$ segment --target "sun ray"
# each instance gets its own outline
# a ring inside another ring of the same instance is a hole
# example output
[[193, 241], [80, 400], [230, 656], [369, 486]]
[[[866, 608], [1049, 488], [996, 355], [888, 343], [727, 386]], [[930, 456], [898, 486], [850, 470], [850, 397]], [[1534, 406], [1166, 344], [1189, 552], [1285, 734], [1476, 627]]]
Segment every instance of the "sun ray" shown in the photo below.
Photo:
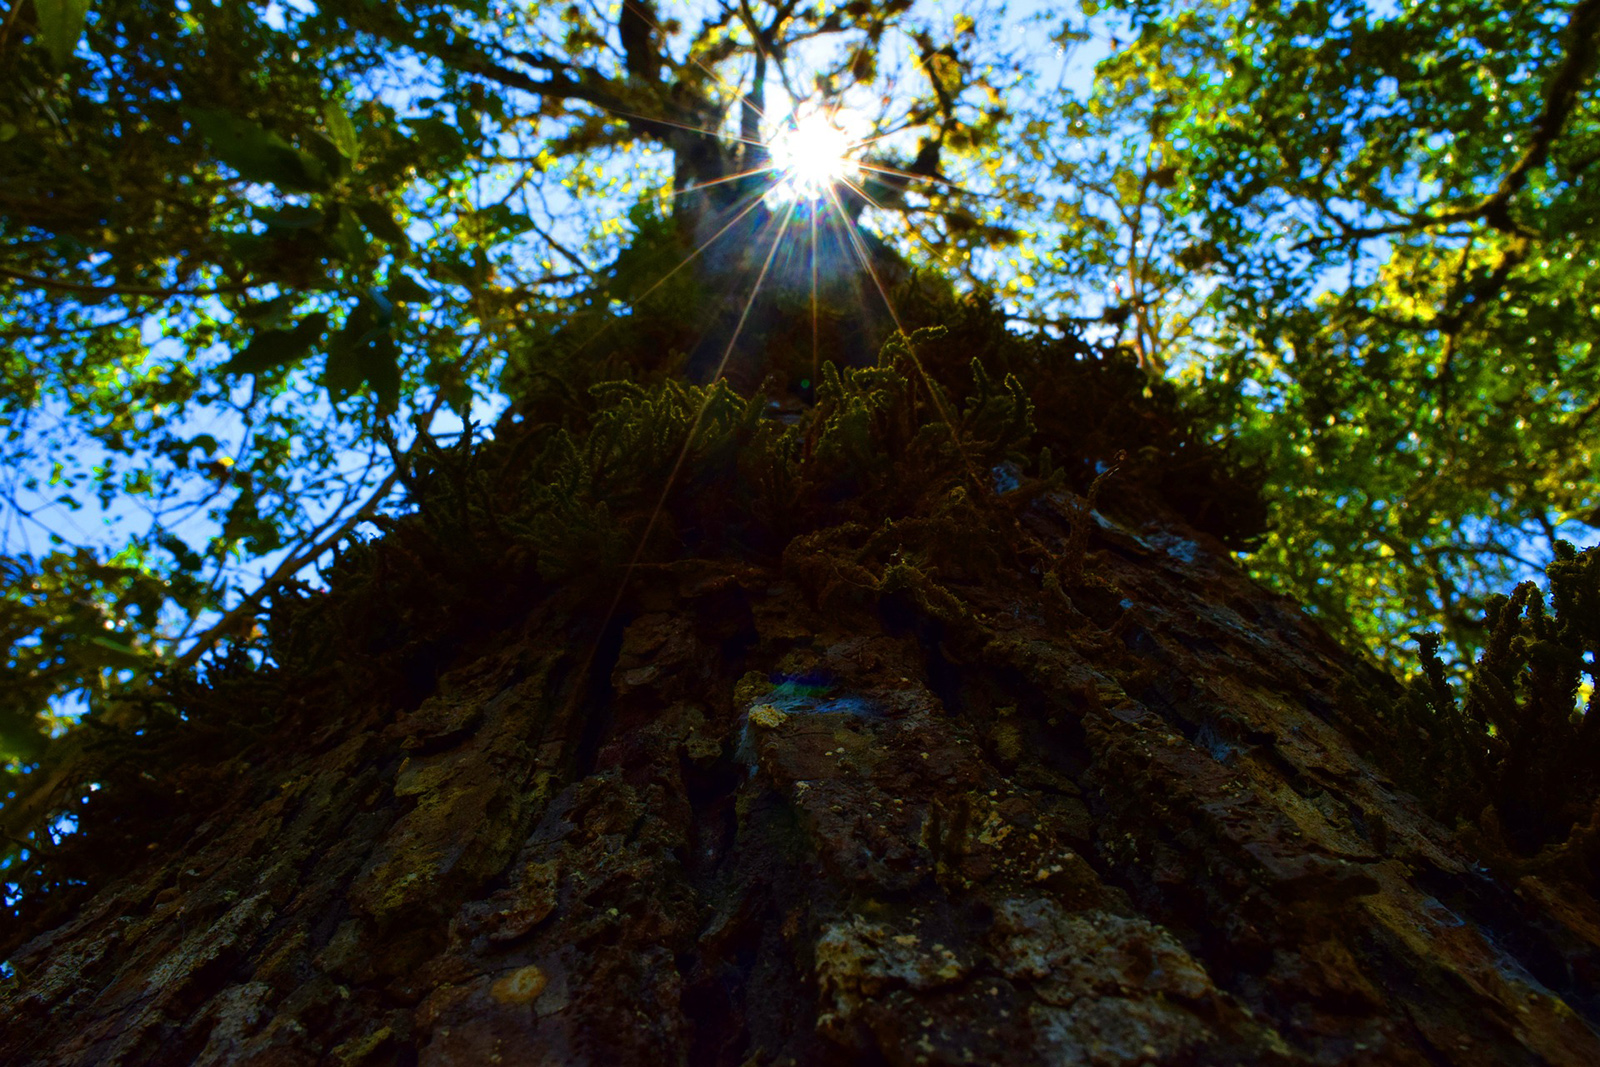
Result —
[[965, 189], [954, 180], [940, 176], [919, 173], [875, 164], [865, 161], [857, 161], [856, 165], [858, 169], [910, 181], [922, 181], [947, 186], [956, 191], [966, 193]]
[[846, 179], [840, 183], [847, 186], [872, 208], [881, 210], [883, 205], [874, 200], [868, 192], [863, 184]]
[[[897, 330], [904, 334], [903, 325], [885, 287], [871, 263], [869, 254], [855, 228], [856, 224], [844, 209], [836, 190], [830, 187], [826, 192], [828, 201], [839, 215], [841, 227], [862, 268], [872, 280]], [[870, 204], [877, 206], [857, 185], [849, 185]]]
[[707, 391], [691, 420], [682, 445], [667, 476], [635, 549], [626, 567], [601, 626], [602, 634], [608, 626], [625, 593], [628, 582], [637, 567], [674, 486], [687, 460], [695, 436], [709, 406], [717, 383], [721, 380], [750, 312], [764, 282], [783, 237], [793, 217], [792, 210], [785, 217], [777, 232], [718, 364], [707, 387]]
[[812, 106], [802, 103], [785, 120], [772, 130], [768, 138], [768, 150], [779, 179], [767, 193], [770, 202], [777, 204], [805, 200], [822, 201], [828, 186], [847, 179], [859, 164], [854, 155], [860, 142], [846, 128], [850, 123], [849, 114], [839, 105]]
[[[666, 478], [635, 549], [619, 580], [615, 591], [575, 676], [577, 680], [568, 699], [568, 713], [574, 712], [585, 691], [584, 681], [592, 670], [600, 648], [622, 602], [628, 586], [686, 460], [695, 435], [711, 400], [711, 390], [722, 377], [740, 333], [769, 270], [782, 239], [793, 217], [791, 208], [777, 232], [728, 344], [711, 379], [707, 394], [697, 409], [673, 465]], [[681, 263], [637, 299], [635, 305], [710, 245], [761, 202], [757, 197]]]
[[668, 126], [690, 132], [704, 134], [721, 140], [762, 147], [765, 141], [745, 137], [741, 134], [724, 132], [718, 129], [709, 128], [603, 105], [595, 105], [607, 113], [616, 117]]
[[683, 189], [675, 190], [670, 194], [674, 197], [684, 196], [699, 190], [775, 171], [775, 167], [771, 165], [744, 170], [723, 177], [705, 181], [698, 181], [694, 184]]
[[859, 234], [845, 212], [835, 190], [831, 188], [827, 191], [829, 201], [838, 213], [847, 237], [863, 269], [872, 280], [896, 328], [906, 340], [906, 350], [924, 383], [940, 420], [946, 425], [965, 472], [975, 488], [981, 493], [984, 487], [975, 466], [961, 441], [957, 425], [941, 397], [937, 387], [915, 349], [883, 282], [871, 262], [869, 254]]
[[817, 212], [808, 212], [811, 252], [810, 265], [812, 336], [812, 350], [810, 388], [814, 391], [819, 373], [819, 324], [818, 289]]
[[624, 573], [623, 580], [612, 606], [612, 612], [621, 600], [628, 578], [636, 567], [690, 451], [694, 437], [709, 405], [716, 384], [721, 380], [751, 310], [769, 271], [779, 246], [793, 218], [793, 210], [787, 213], [776, 234], [719, 362], [710, 379], [705, 396], [691, 421], [683, 443], [669, 472], [637, 546]]
[[736, 342], [762, 285], [765, 280], [782, 239], [793, 219], [794, 211], [792, 206], [785, 215], [751, 291], [750, 295], [746, 302], [732, 336], [712, 377], [713, 382], [721, 378], [731, 357]]
[[[720, 228], [630, 302], [621, 305], [634, 310], [647, 298], [700, 255], [762, 203], [761, 196], [750, 196], [747, 203]], [[605, 334], [619, 320], [613, 315], [597, 330], [574, 349], [573, 354], [581, 353]]]
[[[721, 88], [738, 92], [740, 86], [731, 82], [711, 66], [694, 56], [691, 48], [687, 56], [688, 61], [697, 66], [718, 83]], [[643, 9], [636, 7], [635, 13], [640, 19], [658, 32], [664, 41], [668, 38], [669, 34], [663, 25], [645, 15]], [[752, 105], [760, 117], [765, 118], [763, 110], [759, 105]], [[760, 37], [755, 37], [754, 42], [759, 51], [761, 47]]]

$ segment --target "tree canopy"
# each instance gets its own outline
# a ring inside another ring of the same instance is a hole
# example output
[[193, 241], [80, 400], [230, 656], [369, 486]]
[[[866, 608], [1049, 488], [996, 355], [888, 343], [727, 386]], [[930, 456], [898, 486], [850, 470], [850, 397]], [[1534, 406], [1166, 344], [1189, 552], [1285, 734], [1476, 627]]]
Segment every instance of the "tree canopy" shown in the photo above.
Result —
[[[1125, 350], [1170, 385], [1263, 484], [1273, 524], [1245, 558], [1255, 572], [1391, 660], [1407, 656], [1413, 630], [1440, 627], [1458, 661], [1483, 643], [1484, 598], [1548, 563], [1560, 538], [1581, 541], [1600, 518], [1594, 479], [1600, 364], [1590, 352], [1600, 306], [1594, 165], [1600, 158], [1600, 105], [1594, 90], [1600, 2], [1095, 2], [975, 7], [960, 15], [921, 0], [559, 3], [465, 0], [439, 3], [13, 0], [0, 27], [0, 414], [5, 430], [2, 756], [21, 774], [71, 716], [104, 715], [147, 680], [228, 646], [249, 650], [265, 602], [404, 500], [406, 456], [497, 414], [542, 378], [603, 376], [617, 311], [709, 281], [700, 267], [755, 234], [745, 288], [766, 277], [781, 244], [832, 226], [838, 254], [872, 264], [873, 249], [997, 298], [1015, 326]], [[855, 162], [814, 200], [774, 194], [773, 137], [817, 113], [846, 130]], [[860, 314], [881, 315], [886, 291], [858, 290]], [[665, 345], [663, 367], [687, 370], [692, 353]], [[731, 293], [735, 334], [750, 292]]]

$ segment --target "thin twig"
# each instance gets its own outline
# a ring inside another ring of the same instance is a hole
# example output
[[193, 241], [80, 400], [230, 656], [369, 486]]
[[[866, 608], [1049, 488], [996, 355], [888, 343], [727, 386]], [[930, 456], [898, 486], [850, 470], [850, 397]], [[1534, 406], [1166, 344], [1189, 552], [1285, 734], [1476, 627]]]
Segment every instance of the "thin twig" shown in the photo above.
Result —
[[336, 528], [333, 532], [298, 555], [289, 557], [251, 593], [226, 613], [218, 622], [198, 636], [191, 648], [165, 669], [169, 673], [182, 671], [194, 665], [220, 638], [236, 629], [244, 617], [255, 612], [265, 598], [287, 579], [331, 549], [357, 525], [368, 518], [392, 489], [398, 479], [398, 471], [391, 471], [365, 503]]
[[[192, 667], [219, 639], [237, 627], [242, 617], [254, 610], [287, 579], [334, 546], [358, 524], [370, 516], [396, 484], [399, 474], [392, 470], [363, 505], [338, 525], [337, 529], [306, 550], [284, 561], [269, 577], [210, 628], [196, 638], [190, 649], [175, 661], [137, 674], [125, 688], [125, 693], [153, 682], [158, 669], [167, 677]], [[17, 839], [41, 817], [69, 775], [74, 774], [85, 751], [84, 734], [74, 730], [53, 744], [46, 757], [55, 767], [47, 773], [42, 766], [19, 785], [18, 794], [0, 808], [0, 833]], [[436, 397], [428, 412], [428, 418], [437, 413], [443, 402], [442, 394]], [[107, 725], [116, 725], [116, 717], [108, 714], [104, 720]], [[327, 521], [316, 530], [327, 529]]]

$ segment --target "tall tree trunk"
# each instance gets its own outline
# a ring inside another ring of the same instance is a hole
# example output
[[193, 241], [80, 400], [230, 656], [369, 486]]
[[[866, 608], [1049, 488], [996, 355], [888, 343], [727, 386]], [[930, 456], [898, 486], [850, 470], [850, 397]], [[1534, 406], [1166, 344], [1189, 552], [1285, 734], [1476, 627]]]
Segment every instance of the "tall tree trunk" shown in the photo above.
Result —
[[[10, 1064], [821, 1064], [1600, 1063], [1600, 912], [1587, 892], [1552, 877], [1494, 875], [1358, 747], [1368, 697], [1388, 685], [1288, 603], [1248, 581], [1212, 534], [1224, 490], [1206, 490], [1130, 368], [1031, 351], [1009, 357], [1033, 394], [1039, 435], [1084, 470], [1065, 486], [968, 451], [992, 486], [974, 484], [970, 469], [910, 490], [899, 466], [870, 493], [827, 483], [832, 518], [786, 539], [752, 533], [761, 511], [738, 512], [728, 479], [687, 480], [716, 506], [665, 515], [679, 549], [645, 559], [616, 598], [611, 580], [541, 582], [522, 555], [493, 541], [422, 536], [456, 514], [433, 494], [383, 541], [350, 549], [328, 594], [285, 601], [272, 632], [274, 669], [237, 658], [179, 701], [189, 716], [137, 740], [146, 763], [102, 766], [81, 826], [92, 893], [64, 915], [39, 902], [0, 1003], [0, 1061]], [[1098, 459], [1079, 431], [1118, 419], [1153, 452], [1088, 488]], [[440, 456], [496, 473], [524, 461], [510, 434], [473, 456]], [[509, 503], [474, 512], [478, 530], [510, 529]], [[957, 329], [946, 347], [953, 367], [983, 347]]]

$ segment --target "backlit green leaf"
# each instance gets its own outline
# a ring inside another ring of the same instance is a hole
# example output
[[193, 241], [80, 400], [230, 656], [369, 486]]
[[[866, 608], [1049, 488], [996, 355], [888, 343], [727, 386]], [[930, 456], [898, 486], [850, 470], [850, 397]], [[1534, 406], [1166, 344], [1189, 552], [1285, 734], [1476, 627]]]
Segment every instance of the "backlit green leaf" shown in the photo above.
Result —
[[219, 160], [231, 167], [245, 180], [277, 186], [287, 191], [319, 191], [327, 187], [327, 173], [323, 164], [307, 153], [295, 148], [280, 136], [247, 119], [228, 111], [204, 107], [190, 107], [186, 112], [195, 129], [205, 137]]
[[349, 116], [338, 102], [330, 100], [324, 106], [324, 123], [330, 138], [347, 160], [353, 163], [358, 159], [360, 145], [357, 132]]
[[[34, 8], [37, 20], [40, 39], [58, 68], [64, 66], [74, 51], [83, 33], [92, 0], [34, 0]], [[12, 0], [19, 5], [22, 0]]]

